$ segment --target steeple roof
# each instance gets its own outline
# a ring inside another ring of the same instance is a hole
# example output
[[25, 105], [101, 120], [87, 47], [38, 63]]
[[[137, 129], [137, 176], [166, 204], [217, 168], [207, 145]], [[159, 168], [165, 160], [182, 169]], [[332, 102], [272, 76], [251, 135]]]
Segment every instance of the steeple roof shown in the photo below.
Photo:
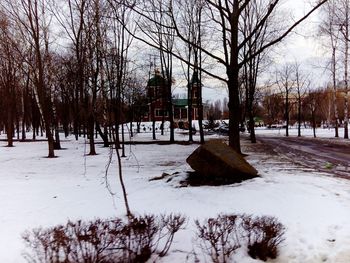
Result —
[[201, 85], [199, 78], [198, 71], [199, 70], [195, 70], [193, 73], [190, 83], [192, 86], [195, 85]]
[[158, 69], [156, 69], [153, 77], [149, 79], [147, 86], [164, 86], [165, 84], [165, 78], [162, 77]]

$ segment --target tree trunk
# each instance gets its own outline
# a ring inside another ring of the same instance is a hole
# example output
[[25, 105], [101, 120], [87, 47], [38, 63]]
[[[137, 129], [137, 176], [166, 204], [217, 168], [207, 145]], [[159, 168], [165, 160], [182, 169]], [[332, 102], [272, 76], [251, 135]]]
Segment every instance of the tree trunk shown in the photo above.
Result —
[[348, 67], [349, 47], [349, 8], [348, 4], [350, 3], [346, 2], [345, 9], [345, 44], [344, 71], [345, 91], [344, 102], [345, 100], [344, 107], [344, 138], [347, 139], [349, 138], [348, 129], [348, 124], [349, 120], [348, 113]]
[[[188, 119], [189, 137], [189, 142], [193, 142], [193, 137], [192, 120], [193, 120], [192, 113], [192, 108], [193, 110], [192, 103], [192, 89], [190, 81], [189, 80], [188, 87], [188, 115], [187, 113]], [[189, 73], [188, 76], [189, 78]]]
[[349, 105], [348, 107], [348, 89], [346, 89], [345, 92], [344, 101], [345, 99], [344, 112], [344, 137], [345, 139], [349, 139], [348, 124], [349, 124], [348, 109]]
[[[190, 74], [190, 66], [188, 63], [187, 67], [187, 71], [188, 87], [187, 93], [188, 103], [187, 113], [189, 130], [189, 142], [193, 142], [192, 123], [193, 118], [192, 113], [192, 108], [193, 110], [192, 104], [193, 100], [192, 95], [192, 86]], [[191, 59], [191, 45], [189, 45], [188, 47], [189, 49], [188, 60], [190, 63]]]
[[9, 147], [13, 147], [13, 141], [14, 127], [13, 120], [12, 111], [10, 108], [8, 111], [6, 130], [7, 136], [7, 146]]
[[316, 121], [315, 116], [315, 112], [313, 109], [312, 115], [313, 129], [313, 135], [315, 139], [316, 137]]
[[155, 111], [152, 100], [151, 98], [151, 107], [150, 105], [151, 111], [152, 127], [152, 136], [153, 140], [156, 140], [155, 125], [155, 115], [154, 111]]
[[256, 143], [255, 128], [255, 124], [253, 112], [252, 110], [249, 110], [249, 122], [250, 138], [252, 143]]
[[21, 126], [22, 132], [22, 136], [21, 140], [24, 141], [26, 140], [26, 128], [24, 116], [22, 116], [22, 128]]
[[300, 92], [298, 92], [298, 137], [301, 137], [301, 99]]
[[[203, 111], [202, 92], [202, 69], [201, 71], [202, 65], [202, 51], [200, 50], [196, 52], [198, 53], [199, 51], [199, 78], [198, 97], [198, 101], [197, 103], [199, 111], [199, 116], [198, 122], [199, 126], [200, 138], [200, 143], [203, 144], [204, 144], [205, 140], [204, 139], [203, 120]], [[201, 23], [199, 22], [199, 30], [198, 28], [199, 34], [199, 44], [201, 47]], [[199, 21], [202, 21], [201, 20], [202, 10], [200, 10], [199, 15]]]
[[238, 1], [233, 1], [233, 11], [231, 25], [232, 25], [231, 32], [231, 37], [230, 41], [231, 47], [231, 51], [229, 60], [229, 64], [226, 68], [227, 72], [228, 80], [229, 106], [229, 146], [233, 148], [237, 152], [241, 154], [240, 137], [240, 133], [239, 129], [241, 112], [240, 106], [239, 89], [239, 67], [238, 63], [239, 55], [238, 41], [239, 9], [239, 5]]
[[338, 114], [337, 99], [337, 95], [336, 76], [336, 57], [335, 55], [336, 49], [337, 48], [333, 47], [332, 56], [332, 71], [333, 89], [333, 104], [334, 108], [335, 126], [335, 137], [339, 137], [338, 126], [338, 121], [339, 119]]
[[[175, 141], [174, 130], [174, 120], [173, 111], [172, 96], [171, 89], [172, 83], [171, 85], [171, 80], [168, 80], [168, 95], [167, 102], [169, 114], [170, 130], [170, 140], [169, 138], [170, 143], [173, 143]], [[164, 128], [164, 125], [163, 126]]]
[[240, 140], [240, 130], [239, 132], [240, 116], [239, 96], [238, 87], [238, 69], [236, 70], [232, 70], [231, 74], [228, 74], [229, 76], [228, 84], [229, 90], [229, 130], [230, 131], [229, 136], [229, 146], [233, 148], [236, 152], [241, 153]]
[[23, 90], [22, 95], [22, 125], [21, 123], [22, 129], [22, 136], [21, 140], [24, 141], [25, 141], [26, 137], [26, 105], [27, 91], [26, 93], [27, 88], [26, 86]]
[[133, 131], [134, 133], [133, 128], [133, 118], [132, 116], [130, 123], [130, 129], [129, 127], [130, 131], [130, 136], [132, 139], [133, 135]]
[[249, 91], [247, 92], [248, 94], [246, 100], [248, 101], [246, 105], [247, 105], [247, 107], [246, 111], [248, 111], [249, 122], [249, 126], [248, 128], [250, 132], [250, 138], [252, 143], [256, 143], [255, 129], [254, 112], [253, 106], [255, 94], [255, 87], [256, 85], [252, 75], [253, 67], [251, 67], [249, 71], [249, 77], [248, 86], [245, 88]]
[[69, 135], [69, 123], [68, 122], [64, 122], [63, 124], [63, 128], [65, 137], [66, 139]]
[[125, 138], [124, 129], [124, 125], [122, 122], [121, 126], [122, 132], [122, 145], [121, 143], [122, 147], [122, 153], [121, 157], [126, 157], [125, 152]]
[[123, 179], [121, 163], [121, 157], [119, 153], [119, 150], [116, 148], [118, 163], [118, 165], [119, 177], [122, 188], [124, 200], [124, 202], [126, 210], [127, 217], [132, 217], [132, 214], [130, 210], [128, 202], [126, 188]]
[[162, 137], [164, 134], [164, 130], [165, 116], [165, 111], [163, 106], [162, 109], [162, 119], [160, 127]]
[[94, 116], [93, 118], [92, 113], [89, 114], [88, 123], [88, 135], [90, 150], [89, 155], [96, 155], [95, 145], [94, 140]]
[[286, 126], [286, 137], [290, 136], [289, 135], [289, 99], [288, 97], [289, 95], [287, 90], [286, 95], [286, 101], [285, 110]]
[[129, 207], [127, 195], [126, 189], [123, 178], [122, 167], [122, 163], [120, 154], [118, 149], [119, 145], [119, 138], [118, 138], [115, 133], [113, 137], [114, 141], [115, 149], [117, 156], [118, 166], [118, 170], [119, 178], [121, 185], [123, 193], [124, 203], [126, 209], [126, 213], [129, 218], [132, 217], [132, 214]]
[[47, 137], [48, 145], [48, 158], [53, 158], [55, 157], [54, 150], [54, 142], [53, 135], [50, 128], [50, 125], [49, 125], [45, 123], [46, 137]]
[[136, 125], [137, 127], [137, 133], [140, 133], [141, 131], [141, 127], [140, 129], [141, 123], [141, 121], [137, 121]]
[[63, 148], [61, 148], [60, 139], [59, 132], [57, 126], [55, 129], [55, 137], [54, 148], [55, 150], [59, 150]]
[[97, 123], [96, 121], [96, 129], [102, 139], [104, 143], [104, 146], [102, 147], [109, 147], [109, 145], [108, 136], [106, 132], [102, 132], [101, 128], [98, 121]]
[[198, 117], [198, 121], [200, 137], [200, 143], [203, 144], [204, 144], [205, 140], [204, 139], [203, 120], [203, 111], [202, 94], [201, 76], [201, 72], [200, 74], [199, 81], [198, 94], [197, 103], [199, 112]]

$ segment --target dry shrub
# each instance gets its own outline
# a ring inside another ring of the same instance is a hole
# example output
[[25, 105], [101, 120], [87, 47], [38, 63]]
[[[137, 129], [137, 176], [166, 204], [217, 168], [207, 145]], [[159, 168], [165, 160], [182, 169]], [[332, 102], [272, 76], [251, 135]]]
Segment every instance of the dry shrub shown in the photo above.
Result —
[[201, 225], [198, 221], [195, 221], [197, 228], [197, 237], [199, 245], [205, 254], [209, 255], [212, 261], [216, 263], [221, 262], [231, 262], [231, 257], [236, 250], [243, 245], [247, 245], [248, 254], [253, 258], [265, 261], [269, 258], [275, 259], [278, 254], [278, 247], [284, 240], [283, 236], [285, 231], [284, 226], [278, 222], [276, 218], [267, 216], [259, 217], [255, 217], [244, 215], [220, 215], [216, 218], [211, 218], [207, 220]]
[[238, 222], [239, 218], [237, 215], [220, 215], [216, 218], [210, 218], [201, 225], [197, 219], [195, 222], [198, 231], [197, 236], [199, 241], [199, 245], [206, 254], [210, 256], [211, 260], [214, 262], [229, 262], [231, 256], [236, 249], [240, 247], [239, 239], [240, 237], [240, 230]]
[[248, 249], [248, 253], [251, 257], [255, 259], [257, 258], [261, 260], [265, 261], [269, 258], [274, 259], [278, 256], [278, 247], [284, 240], [285, 227], [273, 217], [265, 216], [253, 218], [250, 216], [244, 216], [242, 220], [242, 226], [245, 231], [247, 237]]
[[158, 217], [153, 215], [149, 215], [131, 218], [128, 222], [124, 222], [120, 219], [113, 219], [105, 220], [99, 219], [88, 222], [80, 221], [74, 222], [70, 221], [65, 225], [60, 225], [46, 229], [40, 228], [24, 233], [23, 238], [26, 244], [33, 252], [24, 254], [28, 262], [71, 263], [92, 263], [99, 262], [103, 263], [116, 262], [145, 262], [153, 255], [157, 255], [162, 256], [166, 255], [173, 241], [174, 236], [182, 227], [186, 220], [183, 216], [179, 215], [171, 214], [167, 216], [163, 215]]

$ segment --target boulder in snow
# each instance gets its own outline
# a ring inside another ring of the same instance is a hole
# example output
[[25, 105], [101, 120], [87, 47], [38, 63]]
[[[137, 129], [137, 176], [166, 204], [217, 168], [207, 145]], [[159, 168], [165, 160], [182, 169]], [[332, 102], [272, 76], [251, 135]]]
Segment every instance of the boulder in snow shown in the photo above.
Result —
[[191, 178], [198, 182], [202, 182], [216, 185], [236, 183], [239, 182], [256, 177], [258, 173], [256, 169], [251, 166], [243, 157], [222, 141], [209, 141], [199, 147], [186, 159], [187, 163], [197, 172]]

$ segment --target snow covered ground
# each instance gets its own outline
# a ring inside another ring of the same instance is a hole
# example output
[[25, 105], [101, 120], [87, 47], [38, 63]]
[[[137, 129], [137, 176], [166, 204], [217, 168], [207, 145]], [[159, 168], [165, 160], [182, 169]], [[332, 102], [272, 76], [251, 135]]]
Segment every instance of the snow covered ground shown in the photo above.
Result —
[[[285, 128], [269, 128], [271, 129], [264, 127], [257, 127], [256, 129], [256, 133], [259, 134], [274, 135], [285, 136], [286, 132]], [[325, 138], [334, 138], [335, 133], [334, 128], [319, 128], [317, 129], [316, 130], [316, 137]], [[313, 129], [311, 128], [306, 128], [302, 127], [301, 130], [301, 135], [307, 137], [313, 137]], [[289, 135], [292, 136], [297, 136], [298, 132], [298, 131], [297, 127], [293, 127], [289, 128]], [[342, 138], [344, 135], [344, 128], [339, 128], [339, 138]]]
[[[244, 213], [256, 215], [268, 215], [277, 217], [287, 228], [285, 241], [280, 248], [280, 257], [270, 262], [279, 263], [350, 262], [350, 181], [331, 177], [306, 168], [297, 166], [284, 157], [265, 153], [260, 144], [253, 146], [244, 140], [243, 144], [244, 152], [249, 154], [247, 160], [259, 171], [260, 177], [239, 184], [216, 187], [208, 186], [179, 188], [179, 181], [186, 176], [186, 172], [191, 170], [184, 159], [199, 145], [159, 145], [155, 144], [127, 146], [126, 151], [127, 158], [123, 159], [124, 174], [131, 210], [139, 214], [180, 212], [188, 217], [186, 228], [177, 234], [169, 255], [160, 262], [194, 262], [194, 258], [190, 256], [192, 252], [196, 252], [202, 262], [206, 262], [199, 247], [194, 243], [195, 219], [201, 220], [222, 213]], [[50, 226], [65, 222], [69, 219], [88, 219], [121, 216], [125, 214], [121, 192], [117, 177], [117, 166], [114, 158], [107, 175], [115, 196], [106, 189], [106, 167], [110, 149], [97, 145], [98, 156], [85, 156], [88, 150], [84, 140], [75, 141], [72, 136], [62, 142], [64, 150], [56, 151], [57, 158], [51, 159], [45, 158], [48, 145], [44, 142], [15, 143], [15, 147], [7, 149], [5, 141], [0, 143], [0, 262], [13, 263], [25, 262], [21, 254], [25, 248], [20, 235], [26, 230], [41, 226]], [[235, 256], [235, 263], [261, 262], [250, 258], [244, 250], [240, 250]], [[148, 180], [165, 172], [170, 174], [179, 173], [170, 183], [164, 180], [150, 181]], [[151, 133], [146, 133], [136, 136], [133, 140], [149, 140]], [[185, 134], [177, 134], [178, 139], [186, 139]], [[157, 134], [159, 140], [168, 138]], [[329, 131], [328, 136], [333, 137], [333, 131]], [[263, 130], [257, 134], [267, 132]]]

